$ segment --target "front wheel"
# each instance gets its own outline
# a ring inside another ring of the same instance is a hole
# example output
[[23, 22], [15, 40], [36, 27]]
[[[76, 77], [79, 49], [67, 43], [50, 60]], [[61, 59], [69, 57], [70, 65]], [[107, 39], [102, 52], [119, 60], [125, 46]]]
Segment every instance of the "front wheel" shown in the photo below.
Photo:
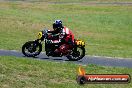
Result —
[[30, 57], [34, 57], [38, 55], [39, 55], [42, 50], [42, 44], [39, 43], [34, 41], [29, 41], [25, 43], [22, 47], [22, 52], [25, 56]]
[[72, 53], [70, 55], [66, 56], [70, 61], [77, 61], [81, 59], [85, 56], [85, 48], [83, 47], [76, 47], [76, 49], [72, 51]]

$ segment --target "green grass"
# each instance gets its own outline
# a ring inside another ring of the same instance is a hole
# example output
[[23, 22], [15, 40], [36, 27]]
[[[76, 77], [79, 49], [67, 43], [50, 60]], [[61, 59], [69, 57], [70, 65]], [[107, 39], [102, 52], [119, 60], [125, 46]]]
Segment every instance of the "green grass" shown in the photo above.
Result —
[[[20, 58], [16, 57], [0, 56], [0, 88], [131, 88], [132, 86], [132, 84], [131, 83], [127, 84], [89, 84], [82, 86], [78, 85], [75, 80], [77, 76], [77, 70], [79, 66], [76, 64], [71, 63], [73, 62], [68, 62], [64, 63], [58, 62], [58, 63], [42, 60], [38, 60], [30, 58]], [[82, 67], [86, 70], [86, 73], [91, 74], [128, 74], [132, 75], [132, 69], [128, 68], [107, 67], [103, 66], [98, 66], [90, 64]]]
[[33, 2], [52, 2], [65, 3], [72, 3], [72, 2], [76, 3], [89, 2], [118, 2], [122, 1], [127, 2], [131, 2], [132, 0], [5, 0], [8, 1], [20, 1]]
[[[58, 4], [50, 3], [48, 2], [58, 2], [55, 0], [39, 0], [40, 2], [31, 2], [36, 0], [25, 0], [30, 2], [0, 2], [0, 49], [15, 50], [21, 50], [21, 47], [26, 41], [36, 39], [36, 34], [44, 28], [52, 29], [52, 22], [56, 19], [62, 19], [65, 25], [71, 29], [77, 38], [84, 40], [86, 43], [86, 50], [87, 50], [86, 54], [91, 55], [109, 56], [116, 57], [132, 58], [132, 29], [131, 31], [132, 25], [132, 6], [126, 6], [128, 5], [123, 6], [117, 5], [118, 6], [112, 5], [109, 6], [105, 5], [87, 5], [81, 2], [87, 2], [92, 0], [59, 0], [59, 2], [69, 2], [65, 3]], [[4, 56], [0, 56], [0, 88], [59, 88], [131, 88], [132, 84], [92, 84], [81, 86], [76, 83], [77, 69], [79, 66], [70, 62], [62, 63], [58, 62], [58, 63], [42, 60], [39, 60], [23, 58]], [[90, 64], [82, 67], [86, 69], [86, 73], [93, 74], [128, 74], [132, 75], [132, 69], [128, 68], [109, 67], [103, 66], [99, 66]], [[106, 1], [110, 2], [115, 0], [94, 0], [100, 2]], [[69, 1], [79, 3], [81, 4], [70, 4]], [[125, 1], [127, 0], [119, 0], [115, 1]], [[128, 0], [127, 1], [131, 1], [132, 0]]]
[[[75, 35], [75, 37], [84, 40], [86, 43], [86, 50], [87, 50], [86, 54], [91, 55], [107, 56], [116, 57], [132, 58], [132, 29], [131, 31], [132, 25], [132, 13], [132, 6], [121, 6], [119, 5], [115, 6], [110, 6], [102, 5], [92, 6], [80, 4], [51, 4], [46, 2], [38, 3], [40, 2], [35, 3], [29, 2], [0, 2], [0, 49], [6, 49], [13, 50], [11, 49], [21, 50], [21, 48], [22, 44], [29, 40], [32, 40], [36, 38], [36, 34], [41, 30], [44, 28], [52, 29], [52, 22], [56, 19], [62, 19], [65, 25], [71, 29]], [[76, 0], [80, 2], [82, 1], [78, 0]]]

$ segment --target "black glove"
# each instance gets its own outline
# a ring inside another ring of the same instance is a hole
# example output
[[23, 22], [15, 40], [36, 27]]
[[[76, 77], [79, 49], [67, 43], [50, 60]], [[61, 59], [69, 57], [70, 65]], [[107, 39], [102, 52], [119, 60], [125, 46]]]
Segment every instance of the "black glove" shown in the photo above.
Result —
[[48, 30], [46, 29], [42, 31], [42, 33], [45, 39], [46, 38], [48, 37]]

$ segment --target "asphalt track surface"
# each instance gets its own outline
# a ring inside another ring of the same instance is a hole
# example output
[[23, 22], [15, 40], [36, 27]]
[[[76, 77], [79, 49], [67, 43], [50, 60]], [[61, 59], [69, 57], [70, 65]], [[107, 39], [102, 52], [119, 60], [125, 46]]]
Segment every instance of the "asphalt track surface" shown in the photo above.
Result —
[[[90, 56], [86, 56], [82, 59], [78, 61], [70, 61], [65, 57], [48, 57], [44, 54], [46, 53], [41, 53], [40, 55], [34, 58], [30, 57], [26, 57], [26, 58], [37, 59], [46, 60], [58, 62], [70, 62], [83, 65], [94, 64], [104, 66], [108, 66], [119, 67], [123, 67], [132, 68], [132, 59], [121, 59], [117, 58], [119, 59], [115, 58], [103, 57]], [[0, 56], [12, 56], [21, 57], [25, 57], [21, 52], [14, 50], [0, 50]]]

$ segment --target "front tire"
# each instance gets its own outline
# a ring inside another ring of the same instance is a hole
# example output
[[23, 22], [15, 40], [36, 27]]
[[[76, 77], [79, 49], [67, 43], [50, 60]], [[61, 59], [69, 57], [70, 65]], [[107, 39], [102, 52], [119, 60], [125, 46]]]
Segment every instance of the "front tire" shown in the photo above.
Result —
[[[85, 56], [85, 48], [83, 47], [77, 47], [76, 50], [71, 53], [73, 54], [67, 55], [69, 56], [65, 56], [71, 61], [77, 61], [81, 59]], [[78, 51], [77, 49], [81, 49], [82, 52]], [[81, 54], [80, 55], [80, 53], [81, 53]]]
[[[30, 57], [34, 57], [38, 55], [39, 55], [42, 50], [42, 44], [39, 43], [35, 41], [29, 41], [25, 43], [22, 47], [22, 52], [25, 56]], [[38, 49], [38, 50], [37, 51], [37, 49]], [[27, 51], [26, 52], [26, 50], [27, 50]]]

